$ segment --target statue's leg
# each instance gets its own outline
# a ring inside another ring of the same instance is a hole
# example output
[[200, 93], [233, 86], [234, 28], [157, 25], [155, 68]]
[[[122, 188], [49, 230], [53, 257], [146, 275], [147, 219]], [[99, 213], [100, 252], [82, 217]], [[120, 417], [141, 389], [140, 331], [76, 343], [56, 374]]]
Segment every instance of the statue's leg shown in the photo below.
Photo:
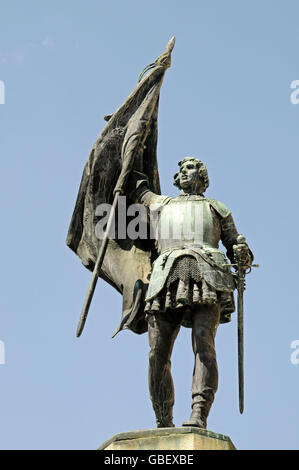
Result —
[[148, 323], [148, 332], [150, 349], [149, 358], [149, 391], [156, 417], [157, 427], [173, 427], [172, 415], [172, 411], [174, 403], [174, 388], [171, 373], [171, 356], [174, 342], [178, 334], [180, 327], [180, 322], [175, 321], [171, 322], [164, 319], [162, 314], [157, 314], [149, 316]]
[[192, 387], [192, 412], [189, 421], [182, 424], [185, 426], [196, 426], [206, 429], [207, 419], [218, 385], [218, 371], [216, 359], [216, 354], [214, 341], [220, 318], [220, 309], [218, 305], [205, 305], [199, 306], [194, 312], [192, 318], [192, 342], [195, 359]]

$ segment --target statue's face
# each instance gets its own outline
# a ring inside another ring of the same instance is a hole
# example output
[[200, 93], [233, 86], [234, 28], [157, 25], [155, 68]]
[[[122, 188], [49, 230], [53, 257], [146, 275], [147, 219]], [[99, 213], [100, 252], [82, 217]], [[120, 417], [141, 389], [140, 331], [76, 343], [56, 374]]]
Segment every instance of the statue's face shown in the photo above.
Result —
[[195, 189], [196, 186], [198, 186], [200, 178], [199, 177], [199, 173], [198, 168], [196, 162], [190, 161], [186, 161], [181, 165], [179, 173], [179, 182], [181, 189], [186, 190], [190, 189]]

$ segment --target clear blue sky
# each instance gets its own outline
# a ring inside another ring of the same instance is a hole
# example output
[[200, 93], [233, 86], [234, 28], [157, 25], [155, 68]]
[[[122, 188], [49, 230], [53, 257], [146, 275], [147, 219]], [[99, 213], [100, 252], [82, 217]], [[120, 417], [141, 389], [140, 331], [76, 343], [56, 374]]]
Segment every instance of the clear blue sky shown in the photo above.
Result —
[[[217, 336], [219, 387], [208, 423], [209, 430], [229, 435], [238, 449], [299, 449], [298, 400], [299, 366], [291, 363], [291, 342], [299, 338], [298, 299], [298, 197], [299, 105], [290, 104], [291, 82], [298, 79], [299, 6], [296, 0], [209, 1], [129, 0], [94, 1], [54, 0], [50, 1], [1, 1], [0, 24], [0, 79], [5, 83], [6, 103], [0, 106], [1, 204], [2, 227], [1, 246], [0, 340], [5, 343], [6, 361], [0, 367], [0, 449], [93, 449], [117, 432], [155, 427], [147, 386], [147, 336], [123, 332], [112, 341], [111, 336], [120, 318], [121, 296], [103, 281], [99, 281], [84, 333], [79, 340], [74, 335], [90, 275], [64, 243], [83, 168], [93, 143], [105, 124], [102, 116], [113, 112], [133, 89], [140, 71], [161, 53], [172, 35], [176, 36], [172, 67], [167, 72], [161, 92], [159, 122], [158, 158], [163, 193], [173, 195], [178, 193], [172, 185], [172, 177], [181, 158], [189, 154], [201, 158], [208, 166], [211, 183], [206, 195], [224, 202], [231, 209], [240, 232], [244, 233], [261, 267], [248, 277], [245, 301], [245, 411], [243, 417], [238, 413], [236, 315], [231, 324], [220, 325]], [[173, 373], [176, 389], [175, 422], [178, 426], [189, 416], [193, 362], [189, 330], [183, 328], [176, 343], [173, 355]]]

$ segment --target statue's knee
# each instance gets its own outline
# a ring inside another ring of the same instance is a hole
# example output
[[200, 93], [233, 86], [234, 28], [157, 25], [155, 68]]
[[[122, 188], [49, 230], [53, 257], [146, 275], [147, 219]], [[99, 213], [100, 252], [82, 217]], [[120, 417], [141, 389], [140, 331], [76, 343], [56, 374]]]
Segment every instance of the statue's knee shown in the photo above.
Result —
[[212, 332], [209, 328], [202, 326], [199, 325], [193, 329], [193, 335], [197, 338], [202, 341], [209, 342], [213, 341], [213, 336]]
[[214, 347], [214, 339], [213, 332], [208, 328], [202, 326], [198, 326], [198, 327], [193, 329], [193, 342], [195, 350], [213, 354], [215, 350]]
[[149, 353], [149, 365], [153, 368], [159, 368], [162, 370], [166, 367], [170, 368], [171, 364], [171, 362], [169, 358], [169, 355], [164, 351], [157, 348], [152, 348]]

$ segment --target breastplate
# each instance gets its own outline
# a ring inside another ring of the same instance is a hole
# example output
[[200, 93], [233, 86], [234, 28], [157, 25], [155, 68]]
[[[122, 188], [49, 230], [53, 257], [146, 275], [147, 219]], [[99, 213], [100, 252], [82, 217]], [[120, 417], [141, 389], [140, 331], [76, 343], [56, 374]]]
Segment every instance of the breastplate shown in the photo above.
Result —
[[189, 246], [205, 246], [214, 248], [218, 248], [221, 232], [220, 222], [217, 216], [207, 200], [203, 199], [196, 200], [196, 199], [179, 198], [173, 199], [164, 206], [159, 208], [159, 212], [155, 214], [152, 220], [152, 224], [154, 229], [154, 235], [158, 245], [158, 251], [161, 252], [169, 248]]

